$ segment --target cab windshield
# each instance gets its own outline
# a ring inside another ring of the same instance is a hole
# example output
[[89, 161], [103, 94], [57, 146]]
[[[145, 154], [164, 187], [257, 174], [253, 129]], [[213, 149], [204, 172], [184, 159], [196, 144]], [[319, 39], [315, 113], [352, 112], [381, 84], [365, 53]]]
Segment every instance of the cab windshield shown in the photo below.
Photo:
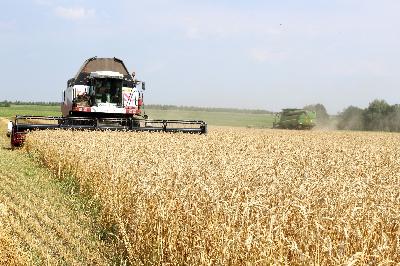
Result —
[[104, 78], [100, 79], [94, 79], [90, 88], [90, 93], [92, 97], [92, 101], [97, 105], [100, 103], [111, 103], [119, 105], [122, 105], [122, 80], [116, 79], [111, 79]]

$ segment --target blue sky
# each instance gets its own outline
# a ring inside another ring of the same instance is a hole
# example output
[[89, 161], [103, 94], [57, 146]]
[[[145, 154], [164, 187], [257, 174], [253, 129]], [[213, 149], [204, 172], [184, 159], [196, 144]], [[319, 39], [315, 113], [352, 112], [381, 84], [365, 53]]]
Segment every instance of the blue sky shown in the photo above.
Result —
[[364, 107], [376, 97], [392, 103], [400, 103], [400, 48], [400, 0], [321, 0], [297, 1], [293, 0], [271, 1], [251, 0], [247, 1], [209, 0], [198, 1], [168, 0], [133, 1], [35, 0], [3, 1], [0, 17], [1, 75], [0, 100], [59, 101], [67, 80], [75, 74], [85, 59], [93, 56], [106, 57], [117, 57], [123, 59], [129, 70], [137, 72], [137, 78], [147, 81], [145, 103], [219, 107], [258, 108], [276, 111], [286, 107], [301, 107], [308, 104], [323, 103], [332, 115], [350, 105]]

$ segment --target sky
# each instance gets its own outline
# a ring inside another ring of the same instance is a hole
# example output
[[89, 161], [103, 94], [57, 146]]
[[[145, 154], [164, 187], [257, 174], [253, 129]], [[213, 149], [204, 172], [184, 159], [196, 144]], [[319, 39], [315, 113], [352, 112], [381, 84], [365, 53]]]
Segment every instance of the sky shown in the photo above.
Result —
[[383, 99], [391, 104], [400, 103], [400, 0], [282, 0], [278, 1], [264, 0], [201, 0], [149, 0], [145, 1], [125, 0], [106, 1], [102, 0], [0, 0], [2, 9], [0, 13], [0, 75], [2, 83], [0, 87], [0, 100], [45, 101], [60, 101], [68, 79], [73, 77], [86, 59], [94, 56], [103, 57], [116, 57], [122, 59], [130, 72], [135, 71], [138, 79], [146, 81], [145, 103], [209, 107], [222, 107], [271, 110], [278, 111], [282, 108], [295, 107], [319, 103], [323, 104], [331, 115], [337, 113], [350, 105], [365, 107], [374, 99]]

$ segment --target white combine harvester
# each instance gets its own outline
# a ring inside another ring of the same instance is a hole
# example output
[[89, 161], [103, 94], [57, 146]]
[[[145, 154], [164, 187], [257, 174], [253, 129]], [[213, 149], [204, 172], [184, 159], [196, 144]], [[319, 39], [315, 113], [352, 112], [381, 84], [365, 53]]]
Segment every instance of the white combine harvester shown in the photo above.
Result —
[[25, 134], [31, 130], [58, 129], [93, 130], [151, 131], [196, 133], [203, 134], [207, 133], [207, 125], [204, 121], [190, 120], [149, 120], [143, 110], [143, 93], [145, 89], [145, 83], [135, 79], [135, 73], [129, 73], [122, 60], [115, 58], [100, 58], [94, 57], [86, 60], [74, 78], [68, 80], [67, 87], [63, 92], [63, 99], [61, 107], [62, 117], [26, 116], [17, 115], [14, 121], [8, 124], [8, 134], [11, 138], [11, 147], [20, 146], [24, 143]]

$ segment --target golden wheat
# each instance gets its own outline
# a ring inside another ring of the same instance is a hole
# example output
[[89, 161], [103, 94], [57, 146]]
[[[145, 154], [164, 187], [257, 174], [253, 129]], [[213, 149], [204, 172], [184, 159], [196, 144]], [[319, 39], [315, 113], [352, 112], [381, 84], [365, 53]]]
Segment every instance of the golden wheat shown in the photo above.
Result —
[[49, 131], [29, 133], [26, 145], [27, 150], [59, 175], [74, 175], [83, 188], [102, 204], [104, 227], [117, 226], [119, 238], [132, 264], [244, 265], [289, 264], [390, 264], [400, 261], [400, 159], [400, 134], [374, 133], [318, 132], [242, 129], [214, 129], [207, 136], [155, 133]]

